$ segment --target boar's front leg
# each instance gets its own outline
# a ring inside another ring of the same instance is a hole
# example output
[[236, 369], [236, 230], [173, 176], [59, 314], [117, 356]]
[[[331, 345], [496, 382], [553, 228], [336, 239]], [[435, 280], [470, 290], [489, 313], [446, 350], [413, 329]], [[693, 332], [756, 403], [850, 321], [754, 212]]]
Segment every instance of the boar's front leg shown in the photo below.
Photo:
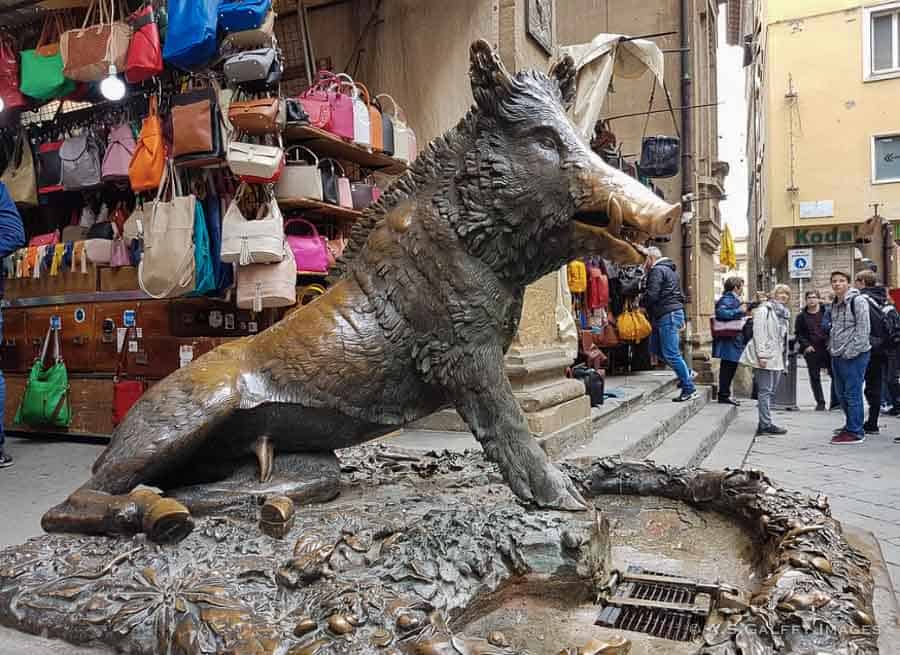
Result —
[[457, 410], [483, 447], [487, 459], [498, 464], [502, 475], [513, 492], [522, 500], [542, 507], [569, 510], [586, 510], [587, 505], [569, 477], [552, 464], [535, 438], [531, 435], [526, 418], [513, 392], [505, 372], [503, 355], [499, 348], [490, 347], [470, 353], [455, 367], [451, 377], [453, 381], [449, 390]]

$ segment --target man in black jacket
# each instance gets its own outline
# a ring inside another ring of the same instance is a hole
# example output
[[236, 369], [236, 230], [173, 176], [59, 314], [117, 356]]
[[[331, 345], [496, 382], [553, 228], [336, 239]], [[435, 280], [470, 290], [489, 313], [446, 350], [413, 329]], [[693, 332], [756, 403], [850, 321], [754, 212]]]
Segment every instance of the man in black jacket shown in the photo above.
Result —
[[[821, 369], [827, 370], [830, 379], [832, 376], [830, 355], [827, 349], [831, 322], [830, 310], [822, 306], [820, 297], [817, 291], [813, 290], [805, 294], [806, 308], [797, 315], [795, 322], [795, 333], [798, 349], [806, 360], [812, 391], [817, 403], [816, 411], [825, 411], [825, 401], [821, 381]], [[840, 403], [836, 396], [834, 385], [832, 382], [830, 409], [838, 407]]]
[[647, 249], [648, 256], [646, 281], [641, 303], [653, 326], [650, 345], [651, 351], [665, 360], [677, 375], [680, 381], [681, 394], [672, 400], [682, 402], [694, 399], [698, 395], [689, 369], [682, 356], [680, 349], [680, 332], [685, 326], [684, 299], [675, 265], [671, 259], [663, 256], [658, 248], [652, 247]]
[[[21, 217], [4, 184], [0, 181], [0, 258], [6, 257], [25, 245], [25, 235]], [[0, 469], [12, 465], [13, 461], [11, 457], [3, 451], [5, 438], [4, 431], [4, 408], [6, 392], [5, 378], [0, 370]], [[0, 335], [2, 335], [2, 315], [0, 315]], [[2, 286], [0, 286], [0, 296], [2, 296]]]
[[891, 346], [885, 330], [885, 320], [883, 310], [887, 296], [887, 291], [885, 287], [877, 285], [877, 277], [873, 271], [866, 269], [857, 273], [855, 277], [855, 286], [870, 304], [870, 335], [871, 353], [865, 376], [865, 396], [868, 406], [868, 417], [863, 426], [866, 434], [879, 434], [878, 423], [881, 405], [884, 369], [887, 363], [887, 351]]

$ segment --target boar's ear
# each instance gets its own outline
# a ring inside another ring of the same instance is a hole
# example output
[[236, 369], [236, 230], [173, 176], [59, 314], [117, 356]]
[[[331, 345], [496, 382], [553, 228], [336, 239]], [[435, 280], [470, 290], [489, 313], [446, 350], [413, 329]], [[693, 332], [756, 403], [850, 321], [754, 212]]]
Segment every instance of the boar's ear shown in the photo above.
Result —
[[561, 93], [563, 106], [568, 111], [574, 103], [577, 87], [576, 83], [577, 73], [574, 60], [570, 55], [566, 55], [552, 67], [549, 75], [557, 81], [559, 85]]
[[513, 87], [513, 80], [500, 59], [487, 42], [483, 40], [478, 40], [472, 44], [470, 51], [470, 75], [473, 95], [477, 105], [483, 111], [489, 114], [494, 114], [498, 103], [504, 99], [511, 91]]

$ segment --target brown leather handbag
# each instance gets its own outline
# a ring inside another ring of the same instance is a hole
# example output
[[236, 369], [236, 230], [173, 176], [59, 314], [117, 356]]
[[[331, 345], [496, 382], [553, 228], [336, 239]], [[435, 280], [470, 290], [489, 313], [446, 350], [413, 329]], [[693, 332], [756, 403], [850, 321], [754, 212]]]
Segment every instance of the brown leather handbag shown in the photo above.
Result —
[[382, 115], [377, 106], [373, 103], [368, 90], [362, 83], [356, 83], [357, 88], [360, 90], [362, 98], [368, 109], [370, 117], [370, 140], [372, 149], [379, 151], [384, 150]]
[[173, 153], [176, 165], [187, 167], [205, 166], [219, 163], [225, 159], [225, 152], [218, 100], [218, 93], [215, 87], [192, 89], [174, 96], [172, 102]]
[[611, 317], [609, 321], [604, 327], [602, 331], [599, 335], [594, 335], [594, 344], [601, 348], [613, 348], [619, 345], [620, 341], [617, 328]]
[[268, 97], [266, 98], [232, 101], [228, 110], [228, 119], [237, 131], [257, 136], [275, 133], [280, 129], [279, 121], [281, 117], [280, 110], [280, 101], [278, 97]]
[[[62, 34], [59, 45], [64, 67], [63, 72], [67, 78], [83, 82], [99, 81], [108, 75], [110, 66], [114, 65], [119, 72], [124, 71], [127, 53], [132, 31], [129, 25], [124, 22], [120, 4], [112, 0], [92, 0], [81, 28], [70, 30]], [[93, 18], [99, 20], [99, 24], [89, 24]]]

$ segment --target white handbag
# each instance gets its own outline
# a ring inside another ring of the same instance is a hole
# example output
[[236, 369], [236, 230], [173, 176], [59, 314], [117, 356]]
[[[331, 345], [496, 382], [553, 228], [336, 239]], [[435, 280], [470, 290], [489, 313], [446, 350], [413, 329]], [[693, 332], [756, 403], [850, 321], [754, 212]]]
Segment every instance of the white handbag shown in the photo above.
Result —
[[404, 111], [389, 94], [379, 94], [376, 99], [386, 98], [390, 100], [392, 104], [392, 110], [389, 117], [393, 126], [394, 140], [394, 156], [395, 158], [408, 163], [415, 158], [416, 150], [416, 141], [415, 136], [411, 128], [407, 125]]
[[[192, 195], [178, 196], [179, 185], [173, 162], [169, 158], [149, 217], [144, 220], [143, 229], [144, 245], [143, 254], [138, 267], [138, 279], [140, 287], [147, 295], [158, 299], [175, 297], [187, 294], [195, 289], [195, 258], [193, 238], [196, 204], [196, 197]], [[172, 187], [172, 200], [164, 200], [165, 191]]]
[[281, 262], [284, 256], [284, 235], [283, 218], [277, 202], [272, 198], [260, 205], [267, 210], [267, 217], [247, 221], [240, 207], [240, 202], [244, 194], [250, 187], [246, 184], [241, 184], [224, 217], [222, 229], [222, 244], [220, 258], [222, 262], [238, 264], [243, 267], [252, 264], [267, 264]]
[[250, 309], [255, 312], [259, 312], [266, 308], [284, 307], [296, 304], [296, 264], [290, 248], [283, 244], [283, 260], [277, 264], [257, 264], [239, 267], [237, 271], [237, 283], [236, 304], [239, 309]]
[[[278, 182], [275, 186], [275, 195], [277, 199], [306, 198], [322, 201], [324, 197], [318, 157], [309, 149], [299, 145], [290, 147], [285, 151], [286, 158], [285, 167]], [[308, 154], [313, 163], [303, 159], [304, 152]]]
[[281, 146], [273, 146], [242, 141], [235, 139], [228, 143], [226, 159], [234, 175], [241, 177], [254, 178], [254, 182], [264, 180], [273, 181], [277, 178], [284, 161], [284, 152]]
[[359, 90], [352, 78], [348, 75], [343, 73], [337, 76], [342, 80], [341, 86], [349, 88], [352, 101], [354, 128], [354, 142], [362, 146], [371, 147], [371, 130], [370, 115], [368, 107], [361, 97]]

